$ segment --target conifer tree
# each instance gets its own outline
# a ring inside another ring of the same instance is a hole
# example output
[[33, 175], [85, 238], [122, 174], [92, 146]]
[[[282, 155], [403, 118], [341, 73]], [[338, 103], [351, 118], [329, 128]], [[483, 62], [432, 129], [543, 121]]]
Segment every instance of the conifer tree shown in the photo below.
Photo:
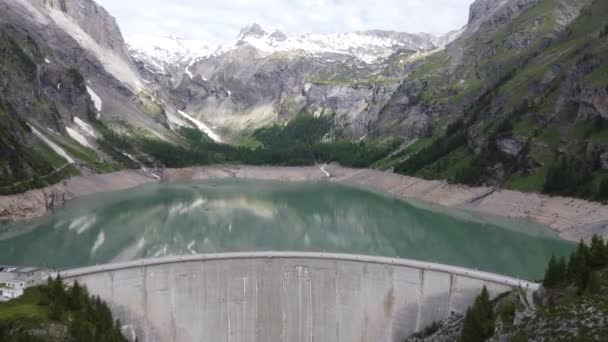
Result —
[[576, 254], [572, 253], [569, 257], [567, 266], [566, 275], [568, 281], [570, 281], [574, 280], [576, 272]]
[[603, 239], [596, 235], [594, 235], [592, 239], [590, 248], [589, 249], [589, 266], [593, 269], [598, 269], [603, 267], [607, 265], [607, 261], [606, 258], [608, 254], [606, 251], [606, 246]]
[[68, 308], [73, 311], [76, 310], [80, 310], [82, 307], [82, 301], [83, 291], [78, 281], [75, 281], [71, 287], [68, 294], [68, 298], [67, 305], [68, 303]]
[[567, 265], [565, 258], [561, 257], [558, 259], [553, 255], [550, 260], [544, 277], [543, 284], [545, 288], [554, 288], [566, 279], [568, 266]]
[[566, 280], [567, 276], [567, 262], [565, 257], [560, 257], [557, 262], [557, 273], [559, 276], [559, 281], [562, 282]]
[[554, 288], [559, 282], [559, 275], [558, 264], [557, 260], [554, 255], [553, 255], [550, 260], [548, 266], [546, 270], [545, 275], [543, 282], [543, 286], [547, 288]]
[[481, 293], [477, 298], [473, 306], [467, 310], [467, 313], [464, 320], [462, 333], [459, 339], [460, 342], [483, 342], [494, 335], [494, 314], [492, 305], [490, 301], [489, 294], [485, 285]]

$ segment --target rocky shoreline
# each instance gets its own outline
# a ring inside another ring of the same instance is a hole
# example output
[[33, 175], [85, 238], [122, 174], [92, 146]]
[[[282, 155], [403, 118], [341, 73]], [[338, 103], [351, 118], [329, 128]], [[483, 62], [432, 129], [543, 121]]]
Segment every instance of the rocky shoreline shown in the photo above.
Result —
[[21, 194], [4, 196], [0, 196], [0, 223], [6, 223], [37, 218], [45, 215], [55, 208], [62, 206], [69, 201], [82, 196], [105, 192], [118, 191], [142, 185], [146, 183], [158, 181], [142, 172], [130, 170], [124, 170], [114, 173], [74, 177], [57, 184], [40, 189], [32, 190]]
[[560, 237], [567, 240], [576, 241], [583, 239], [588, 240], [595, 234], [608, 237], [608, 206], [598, 203], [573, 198], [553, 197], [532, 193], [526, 193], [486, 187], [469, 187], [449, 184], [441, 181], [430, 181], [376, 170], [347, 168], [334, 164], [326, 166], [294, 167], [267, 167], [224, 165], [163, 170], [160, 180], [142, 172], [129, 170], [108, 174], [76, 177], [43, 189], [29, 191], [23, 194], [7, 196], [0, 196], [0, 222], [4, 223], [40, 217], [71, 200], [81, 196], [97, 193], [122, 190], [149, 183], [235, 178], [286, 181], [313, 181], [328, 180], [335, 183], [364, 188], [388, 194], [398, 198], [415, 200], [451, 208], [456, 208], [505, 217], [530, 221], [548, 226], [557, 231]]

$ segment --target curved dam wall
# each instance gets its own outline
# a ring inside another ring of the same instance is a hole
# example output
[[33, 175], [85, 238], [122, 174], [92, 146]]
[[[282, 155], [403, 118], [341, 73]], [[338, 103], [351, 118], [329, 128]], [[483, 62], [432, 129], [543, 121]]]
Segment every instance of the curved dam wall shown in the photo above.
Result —
[[153, 259], [92, 267], [62, 272], [62, 276], [69, 281], [77, 280], [85, 284], [92, 294], [98, 295], [109, 303], [114, 313], [132, 334], [136, 334], [140, 341], [206, 341], [210, 342], [273, 341], [400, 342], [411, 334], [454, 313], [465, 313], [485, 284], [492, 296], [520, 287], [531, 293], [538, 288], [537, 284], [483, 272], [429, 263], [388, 258], [318, 253], [234, 253]]

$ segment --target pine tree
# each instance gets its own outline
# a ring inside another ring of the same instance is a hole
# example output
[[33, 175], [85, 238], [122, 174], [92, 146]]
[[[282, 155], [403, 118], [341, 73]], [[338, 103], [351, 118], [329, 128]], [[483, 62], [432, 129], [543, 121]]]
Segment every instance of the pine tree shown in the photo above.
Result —
[[122, 336], [121, 329], [122, 324], [121, 326], [120, 320], [116, 319], [114, 327], [111, 336], [112, 334], [112, 341], [119, 341], [121, 336]]
[[558, 259], [557, 266], [557, 272], [560, 283], [561, 282], [565, 281], [567, 278], [567, 262], [565, 257], [561, 257]]
[[474, 305], [468, 309], [464, 320], [462, 333], [459, 339], [460, 342], [483, 342], [494, 335], [494, 314], [492, 305], [490, 301], [489, 294], [485, 285], [482, 291], [475, 301]]
[[576, 255], [580, 260], [581, 263], [588, 264], [589, 260], [589, 257], [590, 253], [589, 248], [586, 243], [582, 240], [581, 240], [577, 248]]
[[588, 265], [584, 264], [579, 271], [576, 280], [575, 278], [575, 283], [577, 287], [577, 292], [579, 295], [583, 293], [584, 293], [588, 286], [590, 281], [592, 271], [590, 267]]
[[470, 342], [483, 341], [483, 338], [480, 332], [481, 329], [475, 316], [473, 308], [468, 308], [463, 323], [463, 329], [459, 338], [459, 342]]
[[554, 288], [566, 279], [568, 266], [567, 265], [565, 258], [561, 257], [558, 259], [553, 255], [550, 260], [544, 277], [543, 284], [547, 288]]
[[606, 202], [607, 199], [608, 201], [608, 179], [604, 178], [600, 183], [597, 190], [595, 195], [595, 199], [599, 201]]
[[575, 253], [572, 253], [569, 258], [568, 261], [566, 275], [568, 281], [572, 281], [575, 279], [576, 271], [576, 257]]
[[82, 307], [82, 303], [83, 291], [78, 281], [75, 281], [69, 291], [68, 296], [68, 300], [67, 302], [69, 310], [76, 311], [76, 310], [80, 310]]
[[543, 286], [547, 288], [554, 288], [559, 282], [560, 281], [559, 276], [558, 264], [557, 260], [554, 255], [553, 255], [550, 260], [547, 268], [543, 282]]
[[87, 288], [76, 281], [70, 286], [66, 286], [60, 276], [54, 279], [48, 279], [46, 288], [43, 287], [42, 292], [47, 294], [49, 299], [49, 318], [55, 321], [65, 323], [68, 327], [69, 341], [112, 342], [124, 342], [128, 341], [122, 335], [120, 321], [113, 319], [109, 306], [97, 296], [93, 296], [89, 294]]
[[603, 239], [596, 235], [594, 235], [592, 239], [590, 248], [589, 249], [589, 266], [593, 269], [599, 269], [607, 265], [606, 254], [607, 256], [606, 250], [606, 246]]
[[96, 341], [95, 337], [93, 324], [85, 320], [80, 319], [80, 317], [74, 317], [70, 323], [69, 330], [71, 337], [76, 341]]
[[482, 331], [483, 335], [486, 339], [494, 335], [494, 314], [492, 304], [491, 305], [489, 294], [485, 285], [479, 298], [478, 310], [482, 321]]

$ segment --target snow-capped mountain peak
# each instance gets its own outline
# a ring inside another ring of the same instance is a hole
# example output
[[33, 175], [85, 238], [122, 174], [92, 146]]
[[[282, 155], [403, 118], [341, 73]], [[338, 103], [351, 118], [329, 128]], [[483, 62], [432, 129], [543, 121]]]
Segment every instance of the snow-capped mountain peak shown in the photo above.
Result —
[[321, 57], [329, 55], [341, 55], [358, 59], [368, 64], [372, 64], [380, 62], [399, 51], [408, 50], [420, 52], [437, 49], [437, 38], [427, 34], [414, 34], [381, 30], [323, 34], [313, 33], [286, 34], [278, 30], [270, 30], [254, 23], [243, 28], [233, 42], [223, 46], [209, 44], [202, 41], [173, 37], [133, 36], [128, 39], [129, 46], [134, 57], [156, 72], [164, 72], [169, 68], [179, 67], [185, 69], [185, 73], [190, 75], [189, 67], [199, 60], [237, 50], [245, 46], [254, 48], [261, 57], [268, 56], [277, 53], [285, 53], [289, 56], [306, 56]]
[[277, 30], [270, 33], [257, 24], [253, 24], [242, 29], [238, 37], [236, 46], [241, 46], [245, 44], [249, 44], [264, 54], [270, 54], [278, 52], [300, 52], [313, 55], [324, 54], [338, 54], [354, 56], [368, 63], [374, 63], [386, 58], [400, 50], [406, 49], [420, 51], [430, 50], [436, 48], [432, 41], [433, 36], [422, 34], [411, 34], [388, 31], [366, 31], [343, 33], [320, 34], [316, 33], [286, 34]]
[[259, 24], [255, 23], [248, 25], [241, 29], [239, 34], [237, 37], [237, 41], [240, 41], [242, 39], [249, 37], [261, 37], [267, 35], [267, 33]]
[[209, 56], [219, 52], [221, 47], [217, 45], [209, 44], [199, 40], [185, 39], [173, 36], [156, 37], [156, 36], [137, 35], [128, 38], [128, 45], [132, 55], [136, 58], [152, 64], [156, 68], [164, 72], [165, 65], [175, 65], [189, 62], [196, 59]]

